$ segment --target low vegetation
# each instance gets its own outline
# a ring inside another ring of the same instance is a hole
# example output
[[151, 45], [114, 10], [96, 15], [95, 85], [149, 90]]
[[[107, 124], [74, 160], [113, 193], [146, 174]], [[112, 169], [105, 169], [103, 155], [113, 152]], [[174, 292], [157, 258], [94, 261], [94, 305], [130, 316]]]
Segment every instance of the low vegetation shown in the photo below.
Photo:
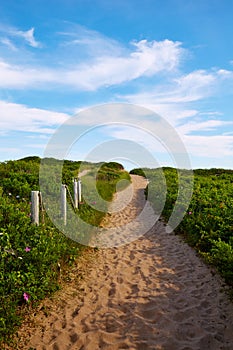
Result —
[[[221, 275], [232, 288], [233, 286], [233, 170], [215, 169], [199, 169], [194, 171], [194, 181], [193, 194], [188, 208], [184, 214], [184, 218], [175, 231], [184, 235], [188, 243], [192, 246], [204, 257], [207, 262], [216, 267]], [[163, 168], [162, 174], [160, 169], [135, 169], [130, 173], [142, 174], [148, 178], [149, 184], [146, 192], [156, 211], [161, 209], [160, 206], [163, 201], [165, 202], [162, 212], [163, 218], [168, 221], [174, 208], [176, 202], [178, 191], [178, 175], [176, 169], [170, 168]], [[187, 170], [181, 172], [181, 182], [188, 184], [189, 174]], [[182, 198], [178, 204], [182, 211]], [[185, 185], [182, 190], [185, 191]]]
[[[86, 249], [83, 245], [68, 238], [56, 228], [46, 214], [44, 218], [44, 223], [38, 226], [31, 224], [30, 211], [30, 196], [31, 190], [39, 190], [39, 181], [40, 157], [28, 157], [21, 160], [0, 163], [0, 294], [0, 342], [9, 338], [21, 321], [25, 310], [28, 306], [33, 307], [39, 301], [59, 288], [59, 277], [60, 269], [69, 265]], [[96, 164], [82, 163], [82, 167], [89, 171], [87, 175], [83, 177], [83, 199], [76, 214], [88, 223], [92, 225], [98, 226], [106, 212], [107, 201], [111, 200], [119, 181], [125, 179], [130, 180], [129, 175], [119, 163], [110, 162]], [[62, 175], [62, 182], [66, 184], [72, 194], [72, 179], [78, 176], [81, 162], [66, 161], [63, 162]], [[50, 185], [47, 190], [52, 190], [52, 183], [56, 188], [55, 172], [51, 171], [49, 178]], [[105, 201], [102, 210], [95, 209], [102, 197]], [[58, 162], [54, 160], [54, 167]], [[96, 192], [95, 183], [97, 188]]]

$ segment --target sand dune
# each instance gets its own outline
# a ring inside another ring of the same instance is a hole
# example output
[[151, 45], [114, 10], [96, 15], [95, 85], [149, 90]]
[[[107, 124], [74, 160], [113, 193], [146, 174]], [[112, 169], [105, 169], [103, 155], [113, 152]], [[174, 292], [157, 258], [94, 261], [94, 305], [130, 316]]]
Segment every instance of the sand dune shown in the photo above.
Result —
[[[95, 350], [99, 349], [112, 350], [134, 349], [173, 350], [202, 350], [206, 349], [217, 350], [222, 349], [227, 350], [233, 349], [233, 307], [222, 290], [222, 282], [196, 255], [192, 248], [186, 245], [179, 236], [166, 233], [163, 222], [159, 220], [147, 234], [128, 244], [117, 247], [101, 249], [97, 252], [93, 252], [91, 260], [86, 268], [89, 273], [84, 279], [79, 279], [65, 286], [64, 290], [56, 295], [47, 303], [48, 315], [45, 315], [45, 307], [32, 318], [30, 327], [24, 326], [19, 333], [18, 345], [20, 349], [53, 350]], [[134, 200], [135, 208], [122, 210], [120, 223], [124, 224], [133, 215], [138, 211], [139, 202]], [[109, 226], [119, 225], [119, 216], [114, 211], [103, 221], [103, 225]], [[78, 272], [86, 263], [81, 261], [75, 265]], [[133, 183], [141, 183], [142, 179], [134, 176]], [[137, 190], [143, 191], [140, 185]], [[140, 192], [135, 198], [142, 196]], [[133, 199], [129, 205], [133, 206]]]

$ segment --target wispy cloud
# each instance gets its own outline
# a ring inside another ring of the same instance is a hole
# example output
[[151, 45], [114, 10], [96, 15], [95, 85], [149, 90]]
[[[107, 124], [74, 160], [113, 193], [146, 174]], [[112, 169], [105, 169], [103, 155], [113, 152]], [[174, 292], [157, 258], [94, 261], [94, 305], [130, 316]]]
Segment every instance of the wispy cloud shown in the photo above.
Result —
[[[200, 125], [196, 124], [191, 124], [186, 129], [179, 130], [179, 127], [177, 130], [186, 148], [189, 155], [192, 156], [220, 158], [226, 156], [233, 156], [233, 135], [189, 135], [189, 132], [195, 130], [200, 130], [204, 131], [207, 127], [207, 123], [200, 123]], [[108, 128], [109, 135], [118, 139], [122, 139], [135, 141], [153, 153], [155, 158], [159, 157], [161, 153], [168, 154], [168, 151], [159, 140], [159, 138], [154, 137], [148, 132], [138, 129], [134, 129], [127, 127], [114, 127]], [[210, 126], [212, 123], [212, 128], [217, 128], [221, 123], [216, 121], [216, 123], [210, 122]], [[174, 151], [170, 148], [170, 152]]]
[[19, 148], [9, 147], [0, 147], [0, 151], [4, 153], [9, 153], [18, 154], [20, 152]]
[[92, 57], [114, 56], [117, 57], [128, 53], [128, 48], [124, 45], [118, 41], [106, 36], [99, 32], [92, 30], [80, 25], [71, 23], [66, 23], [67, 27], [66, 29], [57, 33], [62, 39], [60, 45], [64, 51], [64, 47], [69, 50], [76, 51], [77, 53], [76, 58], [81, 56]]
[[181, 134], [183, 135], [187, 135], [193, 132], [207, 131], [211, 131], [216, 130], [220, 127], [228, 126], [228, 127], [233, 125], [233, 122], [224, 121], [220, 120], [213, 120], [209, 119], [206, 121], [195, 121], [187, 122], [181, 126], [177, 127], [177, 131]]
[[222, 158], [226, 156], [233, 156], [233, 136], [231, 135], [228, 136], [224, 135], [216, 135], [212, 136], [200, 135], [185, 135], [183, 138], [185, 144], [189, 153], [195, 156], [202, 157]]
[[7, 45], [11, 48], [14, 47], [16, 48], [17, 44], [16, 39], [23, 39], [24, 42], [30, 46], [34, 48], [37, 48], [42, 47], [41, 43], [35, 39], [35, 33], [34, 35], [35, 29], [33, 27], [28, 30], [25, 31], [9, 26], [0, 25], [0, 34], [3, 35], [1, 42]]
[[83, 81], [83, 85], [89, 90], [94, 90], [102, 86], [107, 86], [116, 85], [134, 80], [141, 77], [150, 77], [162, 72], [170, 72], [178, 66], [182, 50], [179, 43], [166, 40], [160, 42], [143, 40], [132, 44], [134, 49], [127, 55], [117, 56], [107, 56], [96, 58], [92, 64], [83, 64], [74, 69], [72, 72], [68, 72], [66, 77], [68, 83], [76, 85], [74, 79]]
[[[119, 46], [115, 41], [110, 42], [101, 38], [97, 37], [97, 42], [100, 42], [105, 49], [93, 52], [91, 56], [78, 63], [69, 64], [69, 58], [63, 58], [63, 65], [58, 67], [50, 67], [50, 65], [38, 64], [39, 58], [35, 66], [13, 64], [6, 60], [1, 60], [0, 73], [0, 86], [8, 88], [34, 88], [43, 85], [69, 86], [80, 91], [94, 91], [99, 88], [118, 85], [134, 81], [136, 79], [155, 76], [161, 73], [168, 73], [177, 69], [184, 51], [180, 43], [168, 40], [160, 41], [150, 41], [144, 40], [132, 42], [128, 49], [118, 51]], [[19, 35], [30, 41], [31, 44], [37, 46], [33, 39], [33, 30], [27, 32], [15, 31], [15, 35]], [[90, 39], [80, 38], [81, 42], [89, 46], [93, 45], [94, 38]], [[108, 53], [106, 46], [110, 49]]]
[[30, 46], [36, 48], [41, 47], [41, 43], [35, 39], [34, 34], [35, 29], [33, 28], [30, 29], [26, 31], [17, 30], [13, 30], [9, 32], [9, 35], [13, 37], [20, 37], [24, 39]]
[[198, 70], [187, 74], [179, 76], [175, 78], [171, 78], [166, 85], [162, 84], [157, 84], [154, 88], [150, 88], [150, 91], [145, 91], [130, 95], [131, 94], [122, 96], [122, 98], [133, 103], [137, 102], [150, 105], [164, 103], [168, 104], [173, 103], [187, 103], [197, 101], [205, 98], [213, 94], [213, 92], [223, 80], [225, 82], [228, 78], [231, 82], [233, 78], [233, 71], [226, 71], [222, 72], [222, 70], [210, 71], [202, 70]]
[[46, 134], [50, 134], [54, 132], [54, 129], [64, 122], [69, 116], [65, 114], [36, 108], [30, 108], [24, 105], [20, 104], [12, 103], [8, 103], [4, 101], [0, 101], [0, 109], [1, 113], [0, 124], [0, 131], [6, 133], [10, 131], [18, 131], [40, 133]]
[[53, 82], [53, 83], [57, 82], [57, 75], [59, 75], [55, 71], [44, 68], [34, 66], [34, 67], [29, 66], [25, 66], [14, 64], [9, 63], [4, 60], [0, 60], [0, 87], [8, 89], [10, 88], [17, 89], [21, 89], [30, 88], [30, 89], [38, 87], [41, 85], [45, 86], [47, 82], [47, 84]]
[[0, 44], [1, 43], [5, 45], [9, 48], [10, 48], [10, 50], [14, 51], [18, 51], [17, 47], [16, 47], [12, 41], [8, 38], [1, 38], [0, 40]]

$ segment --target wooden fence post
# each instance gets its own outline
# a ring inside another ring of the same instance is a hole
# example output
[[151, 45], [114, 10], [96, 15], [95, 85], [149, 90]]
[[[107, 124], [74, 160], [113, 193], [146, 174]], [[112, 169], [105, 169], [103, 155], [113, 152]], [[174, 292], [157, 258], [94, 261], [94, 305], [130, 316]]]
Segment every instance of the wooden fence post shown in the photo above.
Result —
[[78, 179], [78, 202], [80, 203], [82, 199], [81, 200], [82, 194], [81, 181], [82, 180]]
[[74, 179], [73, 184], [74, 200], [74, 204], [75, 208], [78, 208], [78, 200], [79, 202], [78, 197], [78, 184], [77, 179]]
[[67, 201], [66, 192], [67, 188], [66, 190], [66, 185], [61, 185], [61, 215], [65, 226], [67, 222]]
[[31, 220], [33, 224], [39, 225], [39, 191], [31, 191]]
[[39, 192], [39, 203], [42, 215], [41, 216], [41, 221], [43, 225], [45, 222], [45, 211], [42, 198], [42, 194], [43, 193]]

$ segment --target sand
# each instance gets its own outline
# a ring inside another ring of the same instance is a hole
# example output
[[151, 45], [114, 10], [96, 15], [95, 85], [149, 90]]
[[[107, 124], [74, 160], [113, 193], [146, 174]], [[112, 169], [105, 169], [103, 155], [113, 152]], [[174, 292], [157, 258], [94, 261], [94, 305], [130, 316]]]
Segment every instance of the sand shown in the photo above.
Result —
[[[55, 350], [95, 350], [99, 349], [112, 350], [132, 349], [175, 350], [206, 350], [233, 349], [233, 305], [228, 299], [223, 289], [224, 284], [215, 272], [203, 263], [192, 248], [183, 242], [182, 238], [172, 233], [166, 233], [163, 221], [158, 221], [147, 234], [125, 245], [109, 248], [89, 251], [91, 259], [87, 259], [88, 264], [82, 259], [73, 266], [72, 273], [78, 277], [65, 285], [63, 290], [54, 295], [31, 319], [19, 332], [18, 349]], [[142, 178], [133, 175], [134, 194], [131, 201], [125, 209], [121, 210], [120, 215], [115, 212], [113, 207], [101, 224], [105, 227], [111, 227], [128, 223], [130, 218], [135, 218], [143, 201], [143, 188], [146, 184]], [[82, 276], [82, 269], [86, 271]]]

